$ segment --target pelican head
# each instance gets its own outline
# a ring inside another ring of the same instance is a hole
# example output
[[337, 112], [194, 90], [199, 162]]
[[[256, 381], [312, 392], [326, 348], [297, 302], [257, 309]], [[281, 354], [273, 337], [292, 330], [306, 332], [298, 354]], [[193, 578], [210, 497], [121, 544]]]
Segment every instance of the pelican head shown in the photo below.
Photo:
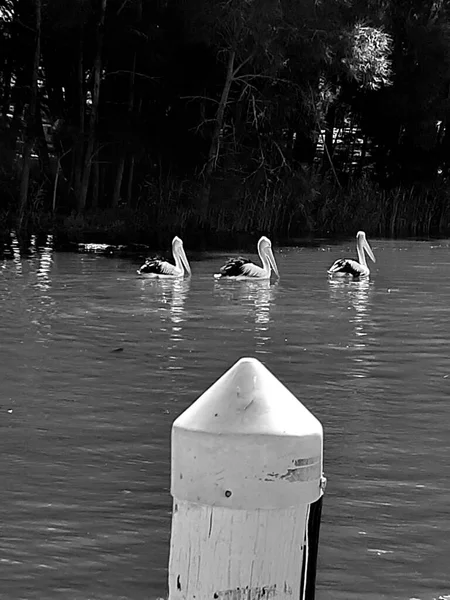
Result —
[[265, 236], [262, 236], [259, 241], [257, 246], [259, 255], [263, 263], [268, 263], [278, 277], [279, 277], [279, 273], [277, 265], [273, 254], [271, 241]]
[[183, 241], [177, 236], [175, 236], [172, 241], [172, 251], [176, 264], [182, 265], [189, 275], [191, 275], [191, 271], [189, 263], [184, 250]]
[[361, 263], [365, 265], [364, 255], [364, 251], [366, 251], [371, 260], [375, 263], [376, 261], [375, 257], [371, 248], [368, 242], [367, 243], [366, 235], [364, 231], [358, 231], [357, 236], [356, 234], [357, 242], [358, 257]]

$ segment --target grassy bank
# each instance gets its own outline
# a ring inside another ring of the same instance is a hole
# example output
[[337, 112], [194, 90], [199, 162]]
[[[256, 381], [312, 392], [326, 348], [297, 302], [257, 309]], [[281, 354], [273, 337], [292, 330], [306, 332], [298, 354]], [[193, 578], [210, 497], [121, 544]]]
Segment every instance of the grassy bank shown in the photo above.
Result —
[[[352, 235], [361, 228], [371, 237], [437, 236], [450, 234], [450, 193], [443, 185], [426, 189], [396, 189], [386, 192], [364, 178], [340, 188], [325, 180], [299, 189], [286, 184], [264, 194], [252, 194], [244, 189], [234, 188], [231, 194], [225, 189], [217, 189], [206, 219], [201, 219], [196, 206], [197, 196], [179, 198], [173, 194], [139, 202], [136, 208], [123, 208], [84, 213], [56, 214], [41, 209], [30, 211], [23, 221], [23, 236], [53, 234], [56, 246], [68, 249], [77, 243], [132, 244], [144, 244], [152, 249], [166, 248], [175, 234], [182, 236], [187, 247], [198, 250], [236, 248], [254, 244], [255, 238], [262, 234], [268, 235], [281, 244], [293, 238], [318, 237], [334, 237]], [[9, 231], [15, 229], [16, 217], [11, 210], [0, 213], [0, 228], [3, 238], [9, 238]]]

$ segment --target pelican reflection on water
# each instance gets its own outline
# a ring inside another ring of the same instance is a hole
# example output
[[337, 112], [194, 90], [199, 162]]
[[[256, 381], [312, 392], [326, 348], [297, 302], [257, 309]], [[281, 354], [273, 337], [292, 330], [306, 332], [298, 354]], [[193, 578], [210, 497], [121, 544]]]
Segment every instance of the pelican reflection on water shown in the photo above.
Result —
[[248, 287], [248, 297], [253, 300], [254, 308], [255, 341], [257, 346], [256, 353], [265, 353], [268, 351], [264, 347], [270, 341], [271, 337], [269, 333], [271, 316], [271, 309], [274, 304], [278, 288], [278, 282], [271, 284], [269, 280], [265, 280], [260, 282], [245, 282]]
[[358, 261], [353, 259], [343, 258], [336, 260], [328, 270], [328, 274], [333, 275], [351, 275], [355, 278], [370, 276], [370, 270], [366, 263], [365, 251], [375, 264], [376, 259], [370, 246], [366, 239], [366, 235], [364, 231], [359, 231], [356, 236], [357, 242], [357, 251]]
[[241, 300], [252, 303], [254, 308], [254, 315], [255, 325], [266, 327], [270, 321], [270, 310], [276, 294], [278, 282], [271, 284], [270, 280], [263, 280], [261, 281], [245, 281], [242, 286]]
[[[214, 288], [215, 295], [222, 300], [226, 299], [226, 305], [229, 311], [234, 317], [240, 316], [244, 317], [246, 324], [253, 320], [254, 326], [254, 337], [257, 348], [256, 352], [266, 352], [262, 348], [271, 339], [269, 334], [271, 318], [271, 310], [275, 304], [275, 300], [278, 290], [278, 282], [271, 283], [269, 279], [263, 280], [235, 280], [235, 284], [223, 286], [216, 280]], [[228, 312], [224, 307], [219, 305], [218, 310]], [[249, 328], [244, 330], [251, 331]]]
[[[189, 291], [191, 282], [191, 278], [174, 278], [164, 279], [160, 278], [152, 281], [147, 279], [142, 283], [146, 286], [148, 294], [149, 285], [155, 293], [154, 299], [157, 304], [156, 310], [160, 316], [163, 327], [161, 329], [167, 331], [169, 334], [167, 345], [163, 352], [164, 353], [168, 371], [178, 371], [184, 368], [185, 351], [183, 347], [185, 341], [184, 328], [184, 324], [187, 318], [185, 308], [185, 304]], [[163, 326], [167, 323], [168, 327]]]
[[350, 367], [348, 374], [356, 378], [363, 378], [367, 377], [369, 368], [374, 358], [373, 352], [370, 348], [370, 327], [373, 327], [373, 322], [370, 317], [371, 311], [372, 297], [374, 289], [373, 284], [367, 277], [362, 277], [364, 278], [347, 280], [339, 279], [329, 279], [330, 293], [330, 299], [335, 303], [344, 311], [350, 310], [348, 323], [352, 326], [354, 337], [349, 345], [344, 347], [354, 352], [353, 362], [356, 364]]
[[258, 242], [257, 247], [258, 253], [263, 266], [261, 267], [255, 264], [249, 260], [240, 256], [229, 260], [225, 265], [221, 267], [219, 273], [214, 274], [215, 279], [255, 280], [270, 280], [272, 269], [279, 279], [279, 273], [272, 249], [272, 243], [266, 236], [262, 236]]
[[[170, 321], [175, 325], [181, 324], [185, 319], [185, 302], [190, 288], [191, 278], [155, 278], [153, 279], [145, 279], [142, 281], [141, 288], [144, 293], [141, 298], [147, 302], [150, 298], [155, 305], [153, 310], [161, 315], [164, 321], [168, 315]], [[154, 292], [154, 296], [149, 294], [150, 290]]]

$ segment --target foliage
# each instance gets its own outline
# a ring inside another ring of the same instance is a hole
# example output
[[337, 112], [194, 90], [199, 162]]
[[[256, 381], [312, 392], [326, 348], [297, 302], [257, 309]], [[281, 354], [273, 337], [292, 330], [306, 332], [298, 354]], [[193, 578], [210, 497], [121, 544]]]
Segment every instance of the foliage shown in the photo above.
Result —
[[[448, 3], [431, 0], [303, 0], [40, 0], [0, 0], [0, 158], [0, 212], [6, 223], [19, 216], [21, 204], [24, 228], [67, 227], [78, 236], [91, 227], [91, 214], [118, 237], [132, 231], [140, 239], [158, 222], [160, 228], [190, 230], [265, 231], [288, 235], [301, 232], [342, 232], [363, 226], [369, 231], [392, 234], [410, 230], [443, 231], [448, 227], [446, 185], [450, 167], [450, 16]], [[208, 204], [201, 204], [207, 179]], [[207, 209], [207, 220], [198, 216]]]
[[350, 75], [359, 84], [363, 87], [373, 90], [377, 90], [392, 83], [391, 79], [392, 75], [390, 55], [392, 44], [392, 37], [379, 29], [365, 25], [357, 22], [345, 36], [346, 46], [345, 58], [341, 60], [347, 68]]

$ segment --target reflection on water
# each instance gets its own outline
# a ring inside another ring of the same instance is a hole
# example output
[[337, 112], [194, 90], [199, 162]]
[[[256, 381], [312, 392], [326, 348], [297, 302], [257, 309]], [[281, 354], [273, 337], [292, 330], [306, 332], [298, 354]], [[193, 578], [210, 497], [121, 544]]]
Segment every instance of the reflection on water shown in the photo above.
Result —
[[32, 257], [36, 256], [38, 250], [37, 239], [36, 234], [35, 236], [34, 234], [30, 236], [30, 240], [28, 248], [28, 254]]
[[150, 300], [151, 304], [155, 306], [154, 310], [158, 313], [161, 319], [164, 329], [169, 332], [169, 336], [167, 345], [168, 359], [167, 369], [171, 370], [178, 370], [183, 369], [181, 362], [183, 359], [183, 352], [179, 349], [179, 345], [183, 342], [183, 324], [186, 319], [185, 310], [185, 304], [189, 291], [191, 283], [191, 278], [164, 279], [160, 278], [145, 278], [141, 280], [140, 285], [142, 292], [141, 299], [146, 302]]
[[[327, 255], [314, 249], [301, 250], [284, 253], [281, 284], [258, 281], [213, 283], [210, 257], [195, 262], [193, 280], [140, 280], [127, 259], [52, 252], [50, 239], [32, 252], [9, 254], [0, 279], [2, 395], [0, 399], [0, 522], [1, 597], [78, 600], [82, 598], [146, 600], [166, 596], [170, 519], [170, 430], [174, 419], [242, 355], [257, 355], [323, 423], [325, 435], [325, 469], [329, 479], [321, 529], [317, 600], [408, 599], [430, 600], [448, 592], [448, 557], [450, 553], [448, 426], [449, 418], [450, 346], [448, 247], [427, 252], [424, 243], [407, 242], [405, 252], [397, 252], [398, 241], [377, 249], [379, 270], [367, 281], [337, 281], [326, 278]], [[396, 292], [385, 290], [395, 280]]]
[[245, 291], [243, 288], [243, 296], [249, 301], [253, 303], [254, 315], [254, 333], [256, 346], [255, 353], [267, 353], [264, 347], [270, 341], [271, 337], [269, 332], [270, 328], [270, 313], [272, 305], [274, 304], [278, 287], [278, 282], [271, 284], [269, 280], [257, 282], [248, 281]]
[[245, 314], [254, 322], [254, 338], [256, 347], [255, 353], [267, 353], [263, 346], [267, 345], [271, 338], [269, 333], [271, 318], [271, 309], [275, 302], [278, 289], [278, 282], [272, 283], [268, 280], [246, 280], [240, 281], [232, 280], [228, 281], [214, 280], [214, 293], [222, 298], [227, 300], [238, 315], [244, 308]]
[[349, 350], [353, 350], [352, 362], [349, 368], [349, 373], [352, 377], [359, 378], [364, 378], [368, 376], [368, 372], [373, 356], [369, 346], [370, 338], [370, 329], [374, 327], [371, 319], [371, 315], [373, 288], [373, 282], [368, 278], [364, 278], [360, 280], [355, 280], [340, 278], [329, 278], [330, 299], [341, 307], [349, 312], [349, 317], [348, 321], [352, 326], [353, 334], [350, 338]]
[[51, 271], [53, 263], [53, 235], [48, 235], [44, 246], [37, 246], [35, 236], [32, 236], [29, 250], [31, 264], [36, 267], [35, 278], [33, 286], [37, 293], [35, 301], [27, 307], [27, 312], [29, 312], [32, 324], [36, 327], [38, 335], [36, 341], [46, 346], [51, 338], [52, 320], [56, 304], [50, 293], [51, 285]]
[[[6, 286], [4, 291], [5, 297], [14, 298], [14, 303], [21, 306], [24, 314], [28, 315], [32, 330], [37, 334], [35, 339], [36, 343], [48, 343], [51, 327], [51, 320], [54, 314], [55, 302], [50, 293], [51, 283], [51, 271], [53, 263], [53, 235], [48, 235], [44, 246], [38, 246], [36, 236], [32, 235], [25, 250], [21, 246], [17, 234], [13, 231], [11, 235], [11, 247], [12, 261], [5, 262], [4, 268], [20, 277], [20, 282]], [[23, 340], [18, 340], [21, 344]]]
[[22, 275], [22, 261], [19, 242], [15, 233], [16, 232], [11, 232], [11, 247], [15, 269], [17, 275]]
[[141, 299], [158, 305], [155, 310], [159, 313], [163, 321], [169, 321], [174, 325], [173, 330], [177, 331], [177, 327], [185, 320], [184, 309], [187, 296], [190, 288], [191, 278], [166, 279], [158, 278], [143, 278], [140, 283], [142, 294]]
[[50, 277], [50, 273], [53, 262], [53, 236], [48, 234], [46, 241], [46, 245], [40, 248], [39, 249], [39, 259], [37, 275], [37, 287], [43, 291], [49, 290], [51, 282]]

